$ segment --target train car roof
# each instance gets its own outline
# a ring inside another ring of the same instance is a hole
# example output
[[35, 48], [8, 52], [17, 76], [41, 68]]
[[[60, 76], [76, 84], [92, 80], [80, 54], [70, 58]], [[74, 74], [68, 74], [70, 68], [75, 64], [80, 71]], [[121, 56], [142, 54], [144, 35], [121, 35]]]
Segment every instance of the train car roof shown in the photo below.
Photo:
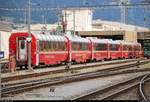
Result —
[[64, 37], [66, 36], [58, 35], [51, 35], [50, 33], [46, 32], [44, 33], [46, 34], [42, 34], [42, 33], [38, 31], [35, 31], [31, 33], [35, 36], [35, 38], [41, 41], [65, 41], [68, 40]]
[[68, 38], [70, 38], [68, 39], [74, 42], [83, 42], [87, 43], [90, 42], [89, 39], [83, 38], [79, 36], [75, 35], [71, 35], [71, 33], [69, 31], [65, 36]]
[[106, 39], [100, 39], [93, 37], [86, 37], [89, 39], [93, 42], [96, 43], [107, 43], [109, 41]]
[[133, 43], [132, 42], [128, 42], [123, 40], [117, 40], [120, 41], [122, 44], [127, 45], [133, 45]]
[[137, 42], [129, 42], [121, 40], [117, 40], [119, 41], [123, 44], [128, 45], [137, 45], [141, 46], [141, 44]]
[[120, 44], [120, 41], [109, 39], [107, 39], [108, 43], [111, 44]]

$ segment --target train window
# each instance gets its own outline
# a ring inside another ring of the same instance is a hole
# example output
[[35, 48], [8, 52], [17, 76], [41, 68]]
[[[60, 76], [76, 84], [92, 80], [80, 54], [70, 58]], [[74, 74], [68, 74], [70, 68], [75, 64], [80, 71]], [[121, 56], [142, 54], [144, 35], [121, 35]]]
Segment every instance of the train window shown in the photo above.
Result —
[[97, 47], [97, 43], [94, 43], [94, 49], [95, 51]]
[[51, 51], [51, 43], [52, 42], [48, 41], [48, 51]]
[[132, 46], [129, 46], [129, 51], [132, 51]]
[[58, 42], [59, 47], [59, 51], [63, 51], [63, 42]]
[[97, 51], [102, 51], [106, 50], [106, 48], [105, 44], [99, 43], [98, 45], [97, 43], [96, 50]]
[[86, 43], [84, 43], [84, 50], [88, 50], [88, 44]]
[[42, 41], [39, 41], [40, 47], [40, 51], [44, 50], [43, 49], [42, 47], [43, 45]]
[[65, 51], [65, 42], [60, 42], [61, 50], [64, 51]]
[[50, 42], [46, 41], [46, 49], [48, 52], [49, 48], [49, 43]]
[[115, 51], [119, 50], [118, 49], [117, 45], [115, 44], [110, 44], [110, 50]]
[[79, 46], [78, 50], [84, 51], [87, 50], [87, 44], [82, 42], [81, 42], [78, 44]]
[[54, 46], [53, 42], [54, 44], [53, 40], [50, 45], [51, 45], [51, 51], [54, 51]]
[[56, 43], [54, 41], [52, 44], [53, 48], [53, 51], [55, 51], [56, 47]]
[[71, 47], [72, 45], [72, 50], [77, 51], [78, 49], [78, 43], [76, 42], [72, 42]]
[[47, 49], [46, 45], [47, 47], [47, 42], [45, 41], [43, 41], [43, 48], [45, 52], [47, 50], [46, 47]]
[[53, 42], [52, 47], [53, 45], [53, 51], [57, 50], [56, 49], [56, 42]]
[[57, 42], [57, 51], [60, 51], [61, 49], [60, 42]]
[[59, 49], [59, 42], [56, 42], [56, 49], [54, 50], [59, 51], [60, 47]]
[[128, 51], [129, 48], [128, 45], [124, 45], [123, 48], [124, 51]]
[[83, 51], [84, 49], [84, 43], [80, 43], [80, 50]]
[[21, 40], [21, 49], [24, 49], [25, 47], [25, 40]]
[[75, 47], [76, 51], [80, 51], [81, 49], [81, 43], [80, 42], [76, 42], [76, 49]]
[[136, 51], [140, 51], [140, 46], [135, 46], [134, 49]]

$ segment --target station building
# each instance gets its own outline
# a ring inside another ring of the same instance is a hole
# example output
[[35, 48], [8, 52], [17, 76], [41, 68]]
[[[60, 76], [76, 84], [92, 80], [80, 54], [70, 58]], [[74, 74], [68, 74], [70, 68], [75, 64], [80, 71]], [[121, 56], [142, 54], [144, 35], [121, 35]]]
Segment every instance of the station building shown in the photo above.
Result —
[[[0, 51], [1, 55], [0, 55], [2, 59], [8, 59], [9, 57], [9, 38], [11, 34], [12, 29], [10, 23], [2, 21], [0, 21]], [[2, 56], [2, 52], [4, 56], [3, 58]]]
[[99, 20], [93, 20], [93, 10], [89, 8], [66, 8], [68, 9], [64, 9], [62, 12], [65, 21], [66, 20], [67, 22], [67, 28], [66, 26], [67, 31], [73, 30], [74, 31], [79, 32], [79, 35], [80, 33], [82, 37], [94, 37], [110, 39], [117, 40], [123, 40], [131, 42], [134, 42], [141, 41], [142, 37], [140, 36], [145, 36], [145, 34], [149, 35], [150, 34], [150, 30], [148, 28], [137, 26], [126, 24], [121, 23], [117, 22], [110, 21], [106, 21], [98, 19]]

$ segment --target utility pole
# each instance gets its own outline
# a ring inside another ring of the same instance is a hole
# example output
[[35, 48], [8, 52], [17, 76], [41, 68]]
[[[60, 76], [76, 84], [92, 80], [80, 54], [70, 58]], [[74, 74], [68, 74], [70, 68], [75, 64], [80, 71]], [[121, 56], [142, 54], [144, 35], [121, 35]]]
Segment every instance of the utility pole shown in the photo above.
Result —
[[[24, 11], [24, 23], [26, 26], [27, 22], [27, 11], [28, 13], [27, 9]], [[26, 7], [27, 8], [28, 4]]]
[[[1, 98], [1, 85], [2, 87], [1, 82], [1, 74], [2, 76], [1, 71], [1, 62], [0, 64], [0, 100]], [[1, 32], [0, 34], [0, 52], [1, 50]]]
[[75, 9], [73, 9], [73, 30], [75, 36]]
[[27, 38], [28, 46], [28, 68], [29, 70], [33, 70], [33, 68], [31, 66], [31, 33], [30, 29], [31, 17], [31, 2], [32, 1], [28, 0], [28, 40]]
[[129, 2], [129, 0], [120, 0], [121, 12], [121, 22], [125, 24], [126, 24], [126, 20], [127, 12], [127, 7], [126, 6]]
[[146, 27], [146, 19], [147, 21], [146, 14], [146, 7], [144, 5], [144, 27]]
[[43, 19], [45, 19], [43, 14], [42, 16], [42, 24], [45, 24], [45, 20]]
[[1, 43], [2, 45], [1, 38], [1, 32], [0, 35], [0, 52], [1, 50]]

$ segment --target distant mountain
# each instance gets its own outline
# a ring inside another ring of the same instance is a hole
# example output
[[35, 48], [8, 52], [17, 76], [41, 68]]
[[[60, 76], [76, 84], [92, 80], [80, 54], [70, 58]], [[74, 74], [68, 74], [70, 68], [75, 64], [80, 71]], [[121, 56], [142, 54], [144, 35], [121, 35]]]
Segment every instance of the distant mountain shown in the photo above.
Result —
[[[105, 4], [111, 4], [111, 1], [116, 1], [114, 0], [31, 0], [32, 4], [32, 8], [45, 8], [49, 7], [51, 8], [64, 7], [87, 6], [97, 6]], [[116, 8], [98, 9], [94, 10], [93, 15], [93, 19], [98, 19], [114, 21], [120, 21], [120, 8], [118, 7], [114, 7]], [[47, 11], [32, 11], [32, 23], [41, 23], [42, 21], [42, 16], [44, 15], [47, 21], [47, 23], [54, 23], [58, 21], [58, 10], [51, 10]], [[128, 10], [127, 21], [127, 23], [131, 24], [135, 24], [141, 26], [145, 25], [144, 24], [144, 12], [143, 8], [134, 8]], [[27, 19], [26, 14], [25, 12], [19, 11], [9, 11], [0, 9], [0, 16], [13, 18], [13, 21], [19, 23], [25, 23], [25, 19]], [[28, 4], [28, 0], [0, 0], [0, 8], [6, 8], [4, 9], [11, 8], [26, 8]], [[146, 26], [150, 28], [150, 12], [149, 8], [146, 12], [145, 16], [147, 21]], [[129, 0], [133, 3], [138, 3], [142, 1], [143, 0]]]

